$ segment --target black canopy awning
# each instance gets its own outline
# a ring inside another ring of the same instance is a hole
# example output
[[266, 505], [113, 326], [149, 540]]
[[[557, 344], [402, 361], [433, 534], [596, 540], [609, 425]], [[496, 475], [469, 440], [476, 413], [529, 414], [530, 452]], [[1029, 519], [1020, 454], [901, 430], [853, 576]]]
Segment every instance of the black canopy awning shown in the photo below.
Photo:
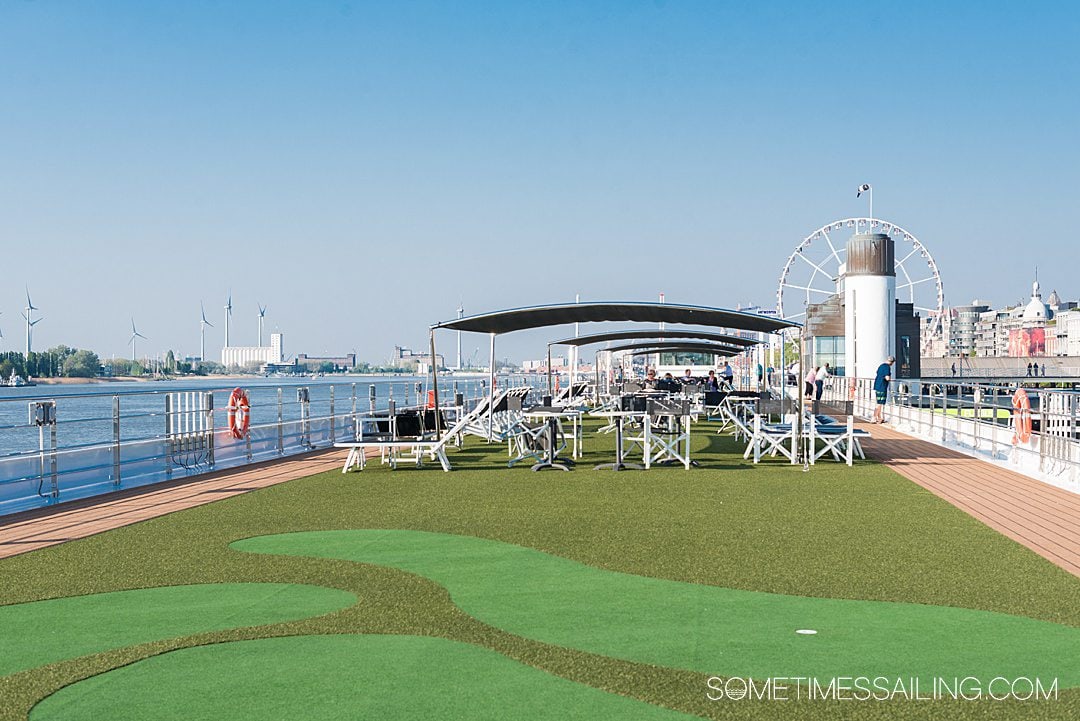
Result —
[[684, 324], [770, 333], [791, 327], [799, 327], [796, 323], [771, 317], [724, 309], [699, 306], [646, 302], [590, 302], [539, 306], [499, 311], [440, 322], [431, 326], [432, 330], [443, 329], [498, 334], [548, 326], [587, 322], [640, 322]]
[[732, 356], [743, 352], [746, 348], [714, 343], [693, 342], [674, 340], [668, 341], [654, 341], [623, 344], [607, 348], [602, 350], [613, 352], [629, 351], [656, 352], [693, 352], [712, 353], [717, 355]]
[[703, 351], [693, 348], [688, 348], [680, 346], [674, 346], [669, 348], [637, 350], [630, 353], [631, 356], [650, 355], [658, 352], [671, 353], [700, 353], [706, 355], [711, 354], [717, 356], [730, 356], [734, 354], [730, 351], [725, 353], [714, 351]]
[[761, 342], [756, 340], [728, 334], [712, 332], [672, 329], [671, 331], [655, 329], [653, 330], [627, 330], [593, 334], [552, 341], [550, 345], [560, 345], [581, 346], [620, 340], [643, 339], [666, 340], [688, 339], [714, 341], [734, 346], [748, 347]]

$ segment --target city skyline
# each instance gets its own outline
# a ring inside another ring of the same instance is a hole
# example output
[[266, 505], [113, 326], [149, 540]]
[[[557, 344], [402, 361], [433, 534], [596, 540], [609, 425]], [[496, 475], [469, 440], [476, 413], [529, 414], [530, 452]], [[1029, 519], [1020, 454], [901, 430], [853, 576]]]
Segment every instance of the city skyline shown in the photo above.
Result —
[[[1080, 54], [1068, 40], [1080, 27], [1080, 11], [1071, 6], [940, 7], [931, 3], [787, 5], [657, 2], [535, 6], [339, 3], [107, 3], [96, 6], [59, 2], [9, 4], [0, 10], [0, 58], [9, 70], [7, 106], [0, 130], [11, 142], [1, 186], [0, 234], [9, 257], [0, 294], [0, 350], [19, 350], [25, 285], [45, 320], [33, 329], [36, 349], [63, 343], [125, 358], [133, 305], [147, 353], [199, 354], [198, 299], [209, 307], [206, 356], [220, 357], [223, 300], [234, 293], [233, 344], [255, 345], [257, 305], [269, 305], [266, 330], [285, 332], [290, 351], [383, 358], [397, 345], [424, 348], [428, 324], [455, 317], [459, 299], [469, 313], [574, 299], [655, 300], [717, 306], [771, 305], [786, 256], [813, 228], [866, 213], [857, 184], [873, 184], [875, 215], [916, 233], [938, 261], [949, 306], [981, 299], [1000, 307], [1023, 297], [1037, 265], [1042, 286], [1074, 300], [1068, 209], [1080, 186], [1073, 118]], [[500, 357], [534, 358], [548, 335], [534, 334], [500, 340]], [[464, 355], [487, 341], [464, 338]]]

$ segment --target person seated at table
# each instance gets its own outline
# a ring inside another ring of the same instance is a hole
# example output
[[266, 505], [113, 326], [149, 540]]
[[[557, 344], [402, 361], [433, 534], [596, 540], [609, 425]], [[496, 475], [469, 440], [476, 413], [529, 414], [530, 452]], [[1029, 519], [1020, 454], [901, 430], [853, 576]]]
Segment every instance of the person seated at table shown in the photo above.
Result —
[[686, 369], [684, 375], [680, 380], [684, 384], [693, 384], [697, 381], [692, 374], [691, 369]]
[[646, 376], [643, 382], [644, 387], [648, 389], [655, 389], [658, 380], [656, 376], [656, 370], [653, 368], [649, 368], [646, 373]]
[[710, 391], [718, 391], [720, 388], [720, 383], [718, 378], [717, 378], [715, 370], [709, 370], [708, 375], [704, 382], [705, 390]]

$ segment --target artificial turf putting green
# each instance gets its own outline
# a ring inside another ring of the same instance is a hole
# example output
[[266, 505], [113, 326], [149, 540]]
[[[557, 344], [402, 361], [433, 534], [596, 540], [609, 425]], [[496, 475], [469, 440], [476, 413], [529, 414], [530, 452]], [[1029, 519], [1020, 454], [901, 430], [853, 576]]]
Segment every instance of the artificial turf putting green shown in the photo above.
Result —
[[442, 719], [466, 719], [480, 721], [634, 719], [657, 721], [693, 718], [687, 715], [569, 681], [512, 660], [487, 649], [443, 639], [408, 636], [341, 636], [290, 637], [217, 644], [170, 652], [73, 684], [46, 699], [32, 710], [31, 721], [172, 720], [179, 721], [241, 719], [296, 721], [300, 719], [383, 719], [391, 721]]
[[[459, 610], [443, 587], [423, 577], [389, 567], [331, 559], [242, 553], [229, 546], [239, 539], [301, 531], [393, 528], [480, 537], [527, 547], [602, 569], [661, 579], [791, 595], [923, 603], [996, 611], [1080, 628], [1080, 580], [881, 465], [820, 463], [808, 471], [774, 459], [756, 466], [743, 461], [741, 445], [706, 422], [694, 426], [693, 453], [701, 468], [654, 468], [647, 472], [593, 471], [591, 465], [612, 460], [612, 436], [591, 434], [586, 426], [585, 455], [572, 473], [532, 473], [525, 467], [506, 468], [506, 448], [471, 439], [450, 454], [455, 471], [445, 474], [436, 464], [392, 470], [372, 463], [363, 473], [333, 470], [53, 547], [0, 560], [0, 605], [144, 587], [206, 583], [273, 582], [333, 587], [353, 593], [359, 601], [337, 612], [302, 620], [199, 634], [135, 645], [0, 677], [0, 721], [24, 721], [35, 703], [66, 686], [161, 653], [205, 644], [297, 635], [386, 634], [442, 637], [492, 650], [546, 672], [599, 689], [708, 718], [783, 721], [921, 721], [925, 719], [1074, 721], [1080, 717], [1080, 688], [1062, 690], [1060, 699], [1035, 703], [904, 702], [864, 703], [712, 703], [705, 697], [707, 674], [638, 663], [548, 644], [502, 631]], [[418, 690], [424, 678], [409, 678]]]
[[[1080, 629], [1006, 614], [939, 606], [814, 598], [737, 590], [612, 572], [512, 544], [466, 536], [397, 530], [356, 530], [292, 533], [237, 541], [232, 547], [249, 552], [338, 559], [388, 566], [424, 576], [444, 586], [461, 609], [482, 621], [517, 635], [612, 657], [720, 675], [763, 678], [780, 676], [829, 678], [855, 674], [889, 678], [974, 676], [980, 678], [1034, 676], [1059, 679], [1061, 688], [1080, 685]], [[796, 629], [817, 630], [814, 636], [795, 634]]]
[[218, 630], [275, 623], [320, 615], [352, 605], [357, 600], [354, 594], [337, 589], [306, 585], [273, 583], [227, 583], [219, 584], [173, 586], [70, 597], [0, 607], [0, 676], [62, 660], [136, 644]]

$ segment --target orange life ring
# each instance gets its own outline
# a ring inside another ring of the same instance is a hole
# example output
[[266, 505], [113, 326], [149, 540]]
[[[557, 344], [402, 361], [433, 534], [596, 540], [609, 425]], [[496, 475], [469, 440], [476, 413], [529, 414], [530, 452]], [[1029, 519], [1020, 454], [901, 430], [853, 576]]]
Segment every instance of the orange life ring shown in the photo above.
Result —
[[232, 436], [237, 439], [241, 439], [247, 436], [250, 425], [250, 405], [247, 393], [242, 388], [235, 388], [230, 395], [227, 410], [227, 422]]
[[1032, 432], [1032, 416], [1030, 400], [1025, 390], [1018, 387], [1012, 397], [1014, 434], [1013, 439], [1013, 444], [1026, 443], [1030, 440]]
[[435, 409], [435, 392], [433, 389], [427, 391], [427, 409]]

